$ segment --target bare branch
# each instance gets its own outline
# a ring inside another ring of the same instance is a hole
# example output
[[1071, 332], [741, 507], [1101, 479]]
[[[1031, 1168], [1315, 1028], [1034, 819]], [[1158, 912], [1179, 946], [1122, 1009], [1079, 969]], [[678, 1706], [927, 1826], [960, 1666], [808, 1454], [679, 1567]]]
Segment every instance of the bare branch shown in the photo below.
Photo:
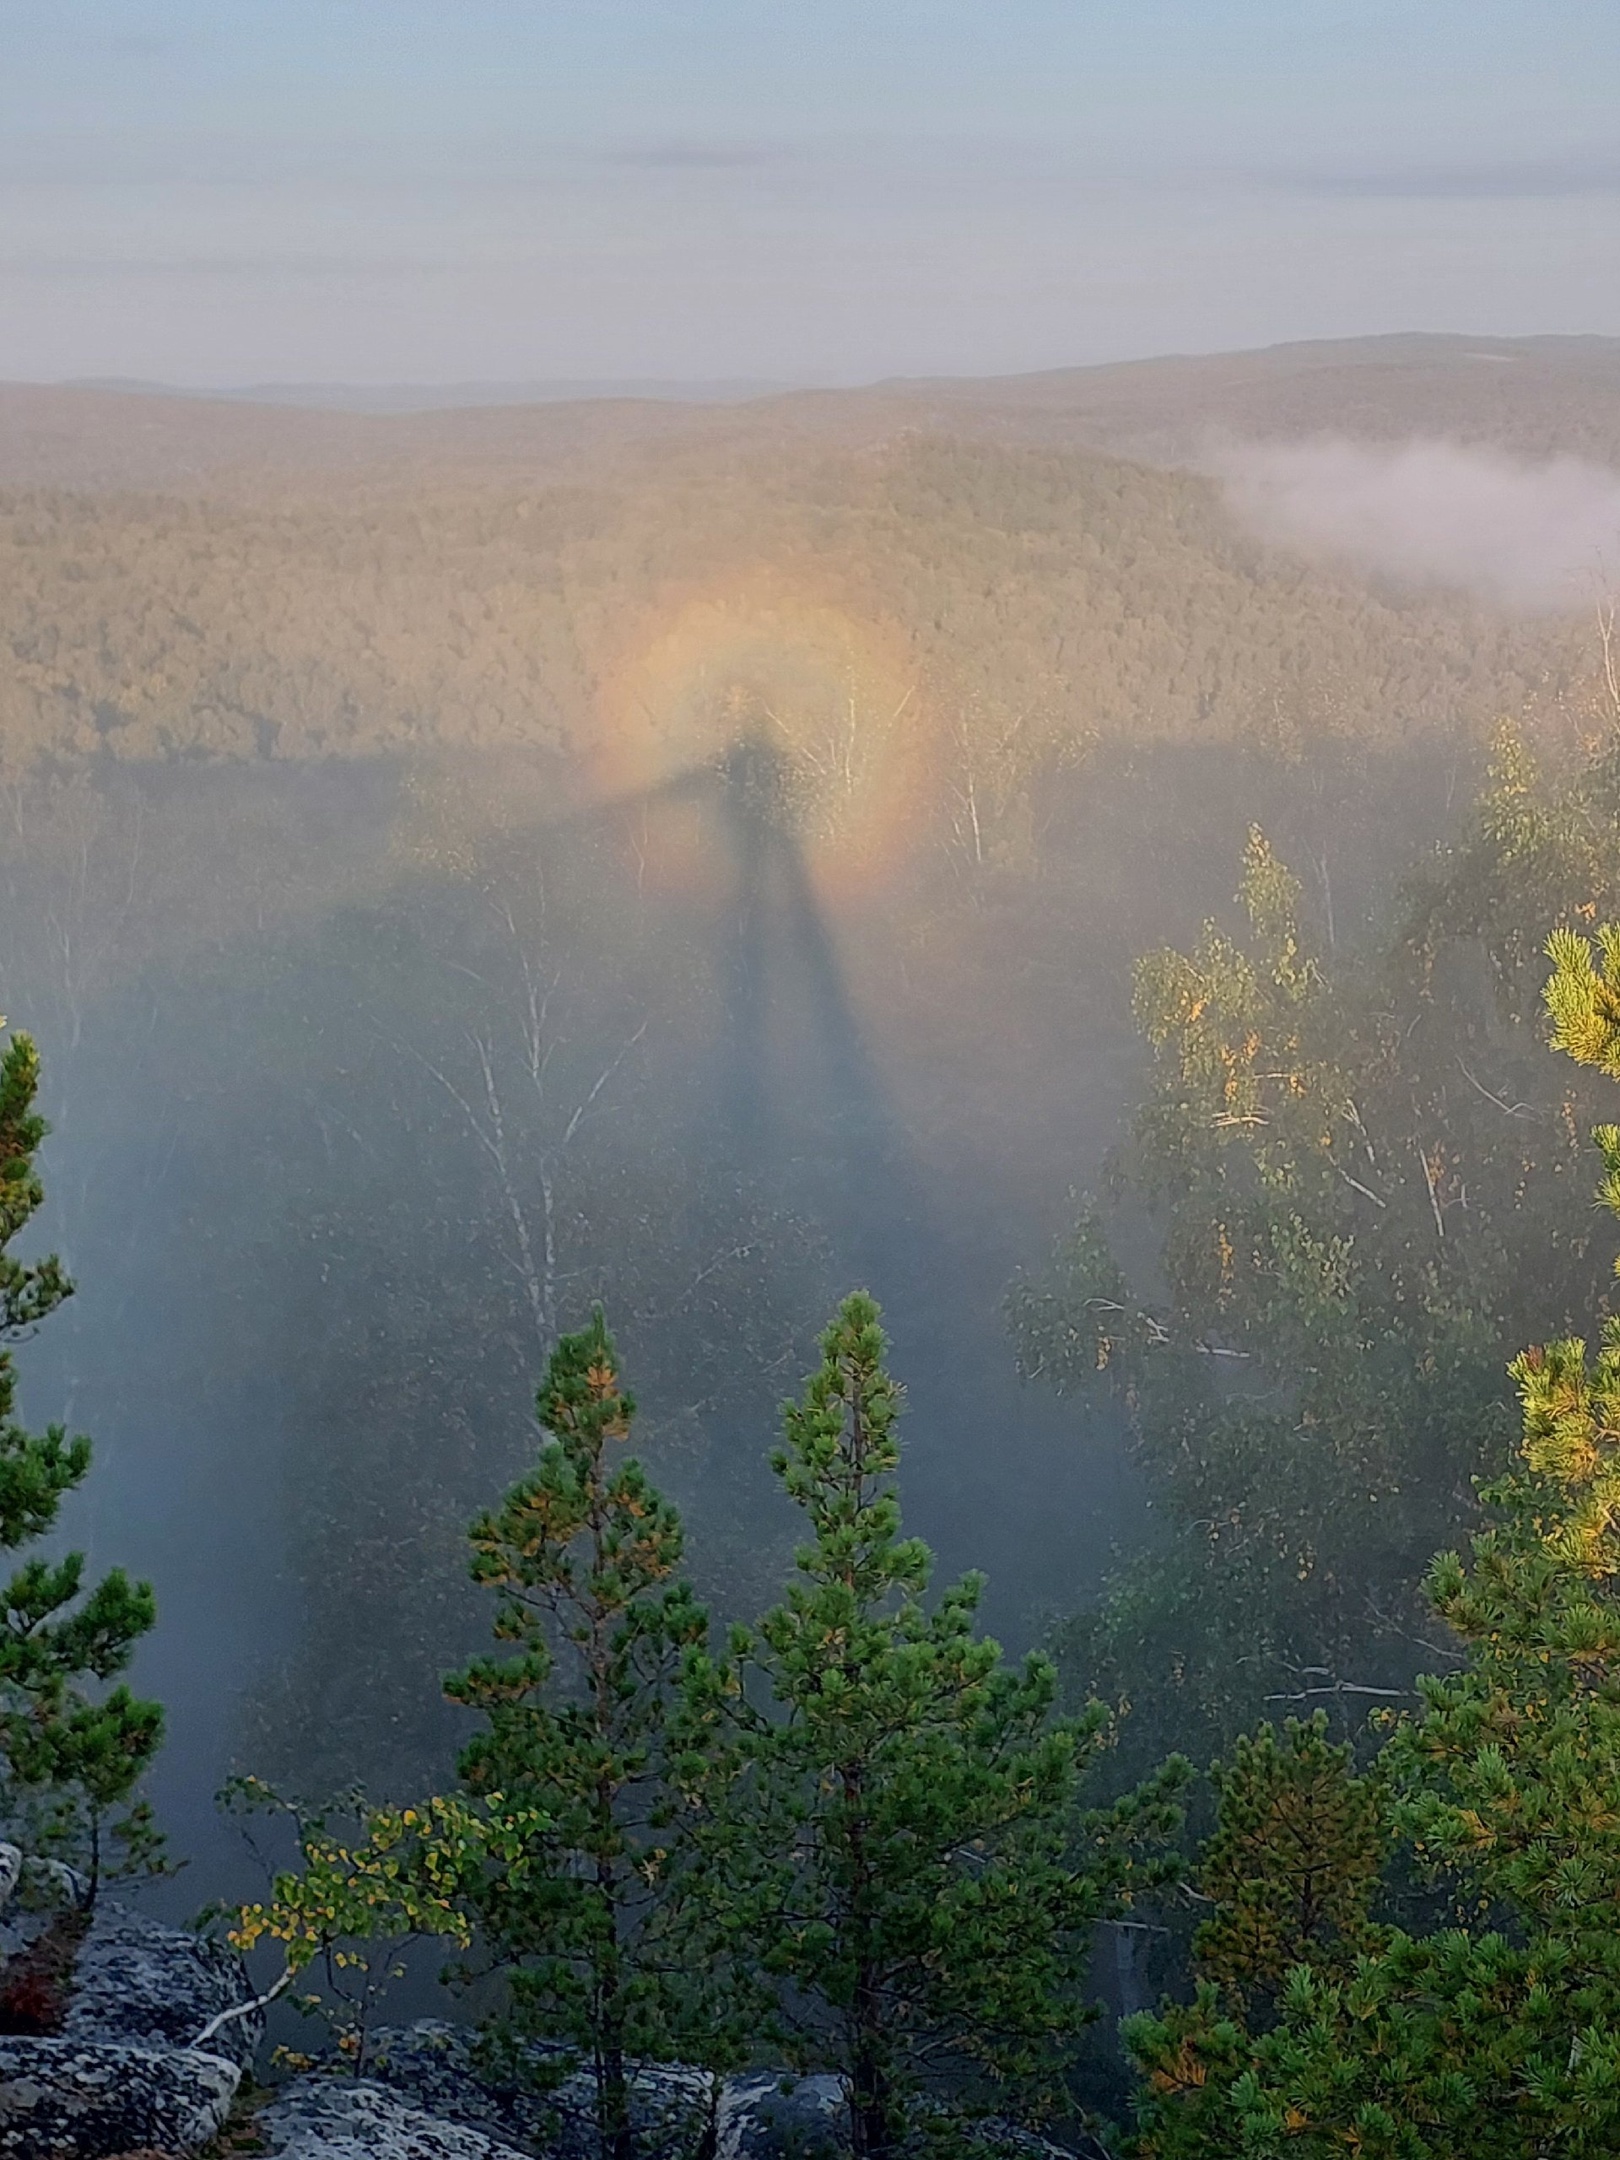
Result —
[[1412, 1144], [1422, 1168], [1432, 1213], [1438, 1235], [1444, 1240], [1445, 1232], [1442, 1212], [1438, 1195], [1436, 1178], [1427, 1152], [1415, 1138]]
[[1414, 1690], [1386, 1688], [1340, 1681], [1328, 1685], [1296, 1691], [1269, 1694], [1263, 1699], [1268, 1702], [1301, 1702], [1322, 1697], [1353, 1695], [1395, 1700], [1411, 1700], [1414, 1695]]
[[1616, 603], [1611, 600], [1599, 602], [1596, 611], [1604, 682], [1610, 704], [1616, 715], [1620, 717], [1620, 661], [1617, 657], [1615, 637], [1616, 625]]
[[536, 1267], [527, 1217], [508, 1163], [504, 1115], [488, 1044], [481, 1038], [472, 1038], [483, 1076], [493, 1136], [490, 1152], [496, 1167], [503, 1195], [518, 1244], [521, 1273], [544, 1354], [556, 1337], [554, 1279], [543, 1279]]
[[559, 1151], [569, 1145], [583, 1119], [631, 1051], [640, 1043], [647, 1031], [649, 1020], [643, 1019], [642, 1023], [603, 1069], [590, 1089], [573, 1111], [559, 1145]]
[[1509, 1117], [1526, 1118], [1539, 1121], [1540, 1113], [1530, 1105], [1521, 1102], [1511, 1105], [1480, 1082], [1459, 1056], [1458, 1065], [1464, 1077], [1483, 1097]]
[[287, 1988], [296, 1976], [290, 1964], [283, 1971], [271, 1988], [252, 1999], [232, 2006], [213, 2017], [187, 2045], [194, 2050], [205, 2049], [209, 2041], [230, 2024], [259, 2013], [270, 2006]]
[[1337, 1174], [1346, 1184], [1371, 1201], [1381, 1209], [1387, 1209], [1387, 1201], [1335, 1163], [1334, 1167]]

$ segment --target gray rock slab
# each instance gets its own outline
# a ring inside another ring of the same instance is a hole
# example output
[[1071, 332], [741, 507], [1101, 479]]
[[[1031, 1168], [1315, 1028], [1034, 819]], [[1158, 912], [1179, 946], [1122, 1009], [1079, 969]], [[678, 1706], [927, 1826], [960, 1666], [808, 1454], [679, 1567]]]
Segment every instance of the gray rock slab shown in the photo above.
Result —
[[87, 1876], [58, 1859], [30, 1855], [21, 1859], [20, 1874], [25, 1892], [39, 1902], [56, 1907], [83, 1906], [90, 1897], [90, 1882]]
[[20, 1903], [13, 1903], [0, 1918], [0, 1968], [23, 1957], [50, 1928], [56, 1917], [55, 1912], [30, 1909]]
[[[187, 2048], [219, 2012], [253, 1999], [242, 1964], [226, 1945], [156, 1921], [117, 1902], [102, 1897], [76, 1961], [63, 2038], [120, 2041], [151, 2047]], [[207, 2051], [247, 2069], [264, 2035], [262, 2011], [224, 2025], [206, 2044]]]
[[[483, 2059], [474, 2030], [433, 2019], [405, 2027], [375, 2033], [367, 2074], [431, 2117], [459, 2124], [540, 2160], [592, 2160], [597, 2150], [590, 2081], [577, 2071], [547, 2091], [539, 2088], [560, 2051], [532, 2045], [514, 2072], [502, 2073]], [[847, 2110], [842, 2083], [835, 2077], [761, 2072], [725, 2080], [714, 2109], [715, 2160], [835, 2160], [847, 2150]], [[645, 2160], [682, 2160], [694, 2150], [712, 2098], [708, 2077], [683, 2066], [639, 2065], [634, 2072], [631, 2106]], [[1110, 2160], [1101, 2147], [1087, 2138], [1076, 2148], [1061, 2146], [1010, 2125], [991, 2122], [975, 2126], [974, 2152], [1000, 2160]]]
[[548, 2149], [557, 2120], [556, 2106], [526, 2080], [494, 2072], [475, 2058], [476, 2036], [466, 2028], [427, 2018], [407, 2027], [379, 2029], [373, 2036], [367, 2073], [424, 2110], [532, 2152]]
[[832, 2076], [789, 2077], [761, 2074], [727, 2081], [717, 2120], [716, 2160], [802, 2160], [821, 2160], [844, 2150], [843, 2133], [847, 2118], [842, 2082]]
[[237, 2065], [223, 2057], [192, 2050], [159, 2049], [56, 2037], [0, 2037], [0, 2154], [11, 2160], [100, 2160], [148, 2148], [179, 2154], [191, 2153], [216, 2134], [226, 2117], [241, 2075]]
[[988, 2152], [998, 2160], [1111, 2160], [1099, 2141], [1084, 2135], [1078, 2145], [1059, 2145], [1043, 2137], [1008, 2123], [991, 2121], [980, 2126], [980, 2135]]
[[24, 1855], [15, 1845], [0, 1844], [0, 1966], [20, 1958], [64, 1916], [82, 1904], [86, 1883], [63, 1863]]
[[[372, 2075], [429, 2112], [471, 2126], [549, 2160], [593, 2160], [598, 2149], [592, 2081], [578, 2071], [552, 2084], [560, 2051], [534, 2046], [515, 2074], [503, 2075], [480, 2060], [475, 2032], [442, 2021], [424, 2020], [410, 2027], [382, 2030], [375, 2036], [369, 2068]], [[631, 2110], [639, 2147], [646, 2160], [675, 2160], [694, 2145], [694, 2127], [705, 2122], [712, 2097], [707, 2076], [685, 2067], [642, 2064], [632, 2071]]]
[[260, 2113], [256, 2126], [269, 2160], [524, 2160], [524, 2154], [477, 2129], [419, 2109], [400, 2093], [374, 2080], [316, 2074], [297, 2079]]

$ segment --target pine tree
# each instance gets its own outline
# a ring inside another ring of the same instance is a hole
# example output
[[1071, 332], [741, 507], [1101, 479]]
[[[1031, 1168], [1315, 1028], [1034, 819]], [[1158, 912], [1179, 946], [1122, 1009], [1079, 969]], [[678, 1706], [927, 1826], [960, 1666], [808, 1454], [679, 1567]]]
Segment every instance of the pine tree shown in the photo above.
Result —
[[1256, 2035], [1272, 2024], [1292, 1973], [1307, 1965], [1318, 1978], [1343, 1980], [1386, 1939], [1369, 1915], [1391, 1839], [1381, 1783], [1353, 1773], [1351, 1748], [1328, 1743], [1324, 1712], [1306, 1721], [1287, 1720], [1281, 1739], [1269, 1724], [1240, 1740], [1209, 1772], [1218, 1796], [1217, 1825], [1201, 1852], [1197, 1892], [1209, 1909], [1193, 1938], [1195, 1999], [1131, 2022], [1127, 2043], [1148, 2084], [1139, 2115], [1147, 2136], [1142, 2151], [1170, 2160], [1210, 2160], [1247, 2151], [1235, 2126], [1231, 2090], [1250, 2066]]
[[459, 1769], [468, 1788], [547, 1824], [541, 1846], [523, 1870], [492, 1869], [476, 1896], [480, 1926], [510, 1975], [513, 2035], [570, 2043], [593, 2077], [603, 2160], [631, 2160], [631, 2064], [638, 2056], [712, 2064], [727, 2054], [731, 2032], [713, 1980], [678, 1933], [684, 1909], [675, 1800], [667, 1775], [666, 1710], [680, 1663], [706, 1639], [707, 1618], [678, 1574], [683, 1543], [679, 1517], [634, 1459], [612, 1457], [630, 1435], [635, 1404], [621, 1388], [614, 1348], [599, 1310], [586, 1330], [559, 1339], [538, 1395], [538, 1419], [547, 1437], [533, 1471], [471, 1528], [474, 1579], [499, 1594], [493, 1633], [512, 1651], [478, 1659], [445, 1684], [452, 1699], [484, 1713], [488, 1727], [465, 1748]]
[[1351, 1747], [1328, 1742], [1326, 1712], [1318, 1711], [1310, 1720], [1286, 1720], [1281, 1740], [1270, 1723], [1239, 1739], [1228, 1757], [1209, 1772], [1218, 1798], [1217, 1828], [1202, 1851], [1199, 1890], [1213, 1908], [1194, 1936], [1195, 1965], [1242, 2010], [1256, 1999], [1273, 2000], [1290, 1970], [1306, 1962], [1323, 1975], [1347, 1970], [1356, 1954], [1374, 1947], [1379, 1936], [1368, 1915], [1390, 1841], [1377, 1780], [1353, 1774]]
[[1180, 1767], [1108, 1815], [1076, 1821], [1080, 1767], [1105, 1741], [1102, 1711], [1069, 1722], [1052, 1718], [1055, 1673], [1040, 1656], [1009, 1670], [997, 1644], [973, 1634], [980, 1581], [971, 1575], [926, 1606], [931, 1556], [922, 1541], [902, 1536], [897, 1491], [899, 1390], [888, 1374], [877, 1306], [858, 1293], [841, 1305], [801, 1402], [789, 1405], [774, 1468], [810, 1526], [787, 1597], [713, 1665], [695, 1660], [688, 1680], [693, 1719], [729, 1722], [733, 1747], [707, 1829], [712, 1896], [776, 1993], [778, 2033], [799, 2065], [837, 2070], [847, 2085], [854, 2152], [864, 2160], [894, 2153], [917, 2121], [918, 2099], [981, 2075], [1000, 2110], [1049, 2099], [1059, 2085], [1069, 2041], [1090, 2016], [1081, 1987], [1094, 1926], [1159, 1872], [1143, 1850], [1173, 1826]]
[[[156, 1864], [157, 1843], [143, 1802], [116, 1817], [160, 1743], [164, 1721], [158, 1704], [136, 1698], [126, 1685], [104, 1686], [127, 1667], [136, 1645], [156, 1620], [152, 1589], [115, 1569], [86, 1592], [83, 1554], [71, 1551], [60, 1559], [26, 1558], [6, 1584], [0, 1630], [0, 1807], [14, 1828], [45, 1832], [55, 1847], [87, 1865], [92, 1897], [105, 1870], [104, 1835], [109, 1826], [135, 1864]], [[71, 1295], [72, 1286], [56, 1256], [24, 1262], [10, 1250], [44, 1200], [34, 1159], [48, 1129], [35, 1109], [40, 1063], [32, 1039], [18, 1033], [0, 1060], [0, 1344], [24, 1339]], [[0, 1549], [13, 1553], [54, 1529], [64, 1498], [81, 1485], [91, 1465], [91, 1443], [56, 1426], [32, 1434], [15, 1418], [16, 1372], [12, 1350], [0, 1347]]]
[[1146, 2082], [1139, 2113], [1142, 2153], [1163, 2160], [1232, 2154], [1246, 2160], [1320, 2160], [1351, 2151], [1372, 2160], [1597, 2160], [1620, 2149], [1620, 1944], [1612, 1920], [1620, 1895], [1620, 1528], [1607, 1498], [1620, 1426], [1620, 1329], [1591, 1373], [1569, 1343], [1522, 1357], [1515, 1366], [1526, 1414], [1525, 1466], [1487, 1495], [1499, 1519], [1473, 1543], [1472, 1566], [1445, 1555], [1430, 1574], [1431, 1598], [1467, 1650], [1460, 1672], [1422, 1681], [1423, 1712], [1395, 1729], [1380, 1764], [1393, 1796], [1392, 1823], [1416, 1861], [1449, 1895], [1454, 1923], [1426, 1937], [1395, 1929], [1350, 1968], [1310, 1948], [1283, 1983], [1276, 2026], [1256, 2034], [1205, 1985], [1193, 2005], [1129, 2022], [1125, 2040]]

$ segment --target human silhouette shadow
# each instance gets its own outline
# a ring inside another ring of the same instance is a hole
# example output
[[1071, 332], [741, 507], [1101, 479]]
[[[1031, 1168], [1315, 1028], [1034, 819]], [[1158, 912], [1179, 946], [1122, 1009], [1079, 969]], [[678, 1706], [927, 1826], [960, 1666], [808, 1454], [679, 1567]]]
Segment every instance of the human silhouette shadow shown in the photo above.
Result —
[[[1118, 1503], [1077, 1451], [1063, 1406], [1018, 1387], [1000, 1310], [1006, 1270], [982, 1224], [965, 1212], [953, 1173], [923, 1164], [848, 989], [835, 935], [808, 864], [814, 795], [757, 704], [734, 699], [722, 748], [652, 788], [602, 806], [597, 814], [630, 830], [664, 805], [694, 813], [723, 889], [709, 955], [716, 1024], [697, 1079], [698, 1108], [720, 1160], [818, 1226], [840, 1287], [867, 1287], [880, 1302], [910, 1402], [908, 1454], [922, 1477], [912, 1488], [923, 1530], [951, 1568], [968, 1561], [990, 1566], [998, 1626], [1025, 1626], [1031, 1600], [1066, 1578], [1077, 1518]], [[1031, 1494], [1023, 1505], [1008, 1496], [1009, 1450], [1019, 1440]]]
[[719, 751], [651, 788], [616, 797], [594, 815], [630, 831], [664, 810], [691, 812], [717, 870], [723, 895], [714, 927], [709, 967], [717, 1006], [710, 1076], [697, 1084], [719, 1154], [752, 1182], [783, 1188], [820, 1223], [844, 1279], [866, 1283], [882, 1298], [884, 1282], [898, 1280], [904, 1229], [923, 1220], [923, 1191], [907, 1136], [850, 996], [838, 950], [807, 860], [806, 825], [814, 807], [802, 772], [777, 742], [762, 712], [733, 695], [730, 736]]

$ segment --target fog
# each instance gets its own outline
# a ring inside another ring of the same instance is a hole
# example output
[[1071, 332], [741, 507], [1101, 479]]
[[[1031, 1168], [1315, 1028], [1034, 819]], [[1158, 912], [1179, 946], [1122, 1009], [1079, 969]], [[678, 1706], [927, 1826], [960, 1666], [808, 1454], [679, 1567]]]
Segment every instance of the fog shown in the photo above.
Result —
[[[536, 1463], [535, 1390], [558, 1339], [603, 1307], [636, 1408], [634, 1450], [684, 1522], [684, 1571], [719, 1633], [781, 1598], [803, 1524], [770, 1459], [839, 1298], [874, 1293], [903, 1395], [899, 1500], [943, 1587], [981, 1571], [980, 1623], [1010, 1652], [1048, 1651], [1059, 1702], [1107, 1719], [1079, 1804], [1110, 1804], [1178, 1752], [1205, 1764], [1278, 1706], [1328, 1707], [1338, 1739], [1368, 1747], [1367, 1704], [1407, 1701], [1429, 1649], [1422, 1570], [1477, 1520], [1476, 1483], [1505, 1459], [1510, 1347], [1578, 1326], [1611, 1281], [1603, 1240], [1568, 1230], [1600, 1094], [1573, 1090], [1546, 1047], [1538, 976], [1549, 924], [1611, 909], [1612, 686], [1580, 574], [1618, 497], [1620, 353], [1597, 340], [1500, 347], [1418, 337], [998, 381], [686, 401], [276, 403], [95, 387], [0, 394], [0, 1006], [41, 1048], [45, 1203], [23, 1249], [61, 1252], [76, 1294], [15, 1346], [24, 1418], [89, 1434], [95, 1458], [51, 1542], [152, 1583], [158, 1612], [130, 1673], [168, 1720], [144, 1786], [183, 1871], [130, 1893], [172, 1919], [262, 1892], [263, 1861], [214, 1801], [243, 1772], [304, 1803], [454, 1794], [477, 1722], [443, 1682], [491, 1646], [492, 1596], [471, 1578], [468, 1527]], [[1116, 2010], [1178, 1985], [1190, 1904], [1087, 1947]], [[1097, 2105], [1123, 2105], [1123, 2072], [1105, 2020], [1072, 2074]], [[424, 1949], [403, 2005], [472, 2020], [486, 1998], [439, 1987]], [[1521, 875], [1522, 805], [1553, 854]]]
[[[766, 1469], [780, 1399], [794, 1389], [836, 1295], [861, 1284], [882, 1301], [906, 1391], [906, 1520], [938, 1548], [941, 1576], [987, 1571], [986, 1623], [1017, 1648], [1088, 1594], [1118, 1543], [1140, 1535], [1141, 1501], [1114, 1426], [1017, 1381], [1001, 1303], [1018, 1268], [1038, 1263], [1125, 1128], [1139, 1056], [1127, 1012], [1130, 954], [1224, 906], [1247, 819], [1261, 800], [1333, 875], [1341, 924], [1368, 908], [1394, 855], [1339, 847], [1332, 804], [1275, 784], [1263, 765], [1182, 752], [1102, 761], [1049, 802], [1042, 882], [922, 860], [896, 880], [859, 876], [771, 743], [734, 718], [724, 755], [558, 819], [558, 771], [547, 758], [113, 775], [25, 792], [7, 857], [5, 1009], [34, 1028], [45, 1058], [48, 1204], [40, 1225], [80, 1282], [75, 1300], [22, 1354], [26, 1411], [92, 1432], [98, 1461], [65, 1531], [156, 1583], [161, 1615], [135, 1676], [168, 1704], [171, 1735], [151, 1787], [189, 1871], [158, 1898], [174, 1912], [254, 1882], [246, 1855], [212, 1817], [211, 1794], [231, 1769], [254, 1768], [311, 1797], [360, 1779], [399, 1798], [442, 1782], [465, 1721], [437, 1699], [438, 1674], [481, 1644], [489, 1617], [465, 1580], [463, 1526], [533, 1454], [532, 1394], [550, 1339], [603, 1298], [639, 1398], [650, 1466], [687, 1510], [696, 1580], [721, 1618], [746, 1618], [771, 1598], [788, 1560], [793, 1522]], [[1396, 760], [1365, 797], [1413, 806], [1433, 799]]]
[[1620, 470], [1569, 455], [1533, 461], [1484, 446], [1440, 440], [1415, 440], [1389, 445], [1329, 439], [1229, 446], [1212, 461], [1238, 516], [1264, 538], [1320, 560], [1338, 560], [1411, 587], [1443, 586], [1528, 610], [1567, 610], [1605, 596], [1620, 575]]
[[[1539, 559], [1538, 605], [1602, 523], [1614, 483], [1596, 466], [1450, 449], [1258, 448], [1208, 479], [1097, 447], [1206, 439], [1212, 410], [1320, 410], [1341, 378], [1308, 347], [1296, 355], [959, 390], [945, 418], [930, 386], [769, 403], [307, 415], [88, 390], [5, 404], [18, 484], [0, 502], [8, 565], [0, 1009], [40, 1041], [49, 1137], [38, 1239], [60, 1246], [78, 1293], [19, 1353], [25, 1414], [90, 1432], [97, 1462], [62, 1531], [153, 1582], [161, 1616], [134, 1674], [169, 1710], [152, 1792], [188, 1871], [157, 1895], [175, 1913], [257, 1881], [211, 1804], [226, 1775], [250, 1769], [309, 1799], [350, 1786], [401, 1799], [445, 1786], [468, 1728], [439, 1683], [488, 1639], [488, 1602], [468, 1581], [465, 1527], [534, 1457], [533, 1393], [554, 1338], [603, 1302], [641, 1408], [636, 1444], [686, 1517], [692, 1578], [718, 1620], [747, 1620], [773, 1600], [790, 1563], [795, 1521], [767, 1466], [780, 1415], [840, 1294], [868, 1287], [883, 1305], [905, 1394], [903, 1504], [946, 1579], [983, 1569], [986, 1625], [1015, 1650], [1039, 1642], [1165, 1532], [1118, 1408], [1020, 1381], [1006, 1302], [1128, 1159], [1149, 1057], [1131, 1007], [1137, 957], [1227, 924], [1247, 835], [1258, 822], [1300, 877], [1310, 934], [1331, 957], [1386, 935], [1411, 868], [1456, 831], [1502, 707], [1585, 695], [1587, 629], [1519, 606]], [[1514, 364], [1524, 429], [1608, 424], [1607, 354], [1563, 349]], [[1400, 414], [1472, 394], [1482, 372], [1444, 339], [1337, 362]], [[1160, 1229], [1134, 1198], [1112, 1232], [1144, 1286], [1161, 1280]], [[1473, 596], [1389, 586], [1452, 571], [1466, 541]]]

